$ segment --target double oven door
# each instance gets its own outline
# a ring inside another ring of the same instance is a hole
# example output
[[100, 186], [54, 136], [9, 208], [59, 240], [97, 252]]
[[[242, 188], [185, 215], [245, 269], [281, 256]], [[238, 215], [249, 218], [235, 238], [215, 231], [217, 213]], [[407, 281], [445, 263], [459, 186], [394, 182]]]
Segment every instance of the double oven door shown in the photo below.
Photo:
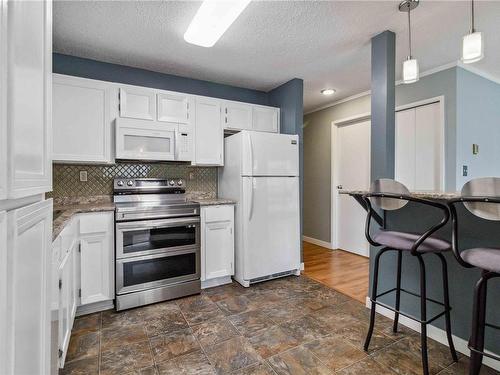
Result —
[[200, 278], [200, 217], [185, 217], [181, 218], [129, 221], [116, 223], [116, 286], [118, 295], [150, 289], [198, 279]]

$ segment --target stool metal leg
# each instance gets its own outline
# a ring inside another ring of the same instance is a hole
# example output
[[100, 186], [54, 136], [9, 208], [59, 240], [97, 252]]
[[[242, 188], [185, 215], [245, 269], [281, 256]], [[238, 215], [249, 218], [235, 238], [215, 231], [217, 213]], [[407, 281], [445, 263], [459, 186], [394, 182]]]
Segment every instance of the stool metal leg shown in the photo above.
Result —
[[[484, 345], [485, 320], [486, 310], [486, 298], [487, 290], [488, 272], [483, 271], [482, 276], [476, 285], [474, 295], [473, 318], [470, 345], [475, 349], [479, 351], [484, 351]], [[482, 363], [483, 355], [474, 351], [471, 351], [469, 375], [478, 375], [480, 371]]]
[[421, 328], [421, 351], [422, 359], [423, 375], [429, 375], [428, 363], [427, 342], [427, 334], [426, 323], [423, 322], [427, 320], [426, 301], [426, 279], [425, 264], [423, 260], [422, 255], [418, 254], [417, 257], [419, 261], [420, 267], [420, 283], [421, 321], [422, 319]]
[[447, 338], [452, 357], [455, 362], [459, 360], [455, 349], [452, 337], [451, 322], [450, 312], [451, 308], [449, 300], [449, 289], [448, 280], [447, 263], [445, 257], [439, 253], [435, 254], [440, 258], [442, 266], [443, 290], [444, 301], [445, 309], [445, 323]]
[[[400, 305], [401, 285], [402, 261], [402, 251], [398, 249], [397, 268], [397, 272], [396, 291], [396, 295], [395, 308], [398, 312], [400, 309]], [[396, 312], [395, 313], [393, 325], [393, 333], [397, 333], [398, 328], [399, 314], [400, 313]]]
[[364, 345], [364, 351], [368, 351], [369, 346], [374, 327], [375, 322], [376, 304], [372, 301], [375, 301], [377, 297], [378, 279], [380, 258], [382, 254], [389, 250], [388, 248], [384, 248], [378, 252], [375, 258], [374, 263], [374, 269], [372, 290], [370, 318], [370, 322], [368, 331], [366, 339]]

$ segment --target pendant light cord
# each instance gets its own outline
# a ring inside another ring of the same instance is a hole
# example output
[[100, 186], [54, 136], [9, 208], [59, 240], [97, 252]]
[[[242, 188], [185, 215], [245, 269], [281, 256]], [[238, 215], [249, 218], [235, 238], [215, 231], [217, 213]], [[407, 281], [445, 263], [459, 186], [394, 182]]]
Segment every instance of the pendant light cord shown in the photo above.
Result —
[[471, 33], [474, 33], [475, 31], [475, 27], [474, 20], [475, 16], [474, 11], [474, 0], [471, 0]]
[[411, 15], [411, 9], [409, 5], [408, 8], [408, 27], [409, 45], [409, 56], [411, 59], [412, 55], [412, 49], [411, 32], [411, 18], [410, 13]]

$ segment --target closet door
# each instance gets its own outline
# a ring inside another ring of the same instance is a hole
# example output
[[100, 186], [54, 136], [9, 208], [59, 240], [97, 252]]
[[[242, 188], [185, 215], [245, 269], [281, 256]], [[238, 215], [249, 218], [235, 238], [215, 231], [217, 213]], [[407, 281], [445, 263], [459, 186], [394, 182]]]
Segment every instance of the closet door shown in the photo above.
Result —
[[396, 138], [395, 145], [395, 179], [407, 186], [409, 190], [414, 190], [415, 184], [415, 157], [416, 153], [415, 144], [415, 109], [413, 108], [408, 110], [402, 111], [396, 113], [396, 121], [395, 134]]

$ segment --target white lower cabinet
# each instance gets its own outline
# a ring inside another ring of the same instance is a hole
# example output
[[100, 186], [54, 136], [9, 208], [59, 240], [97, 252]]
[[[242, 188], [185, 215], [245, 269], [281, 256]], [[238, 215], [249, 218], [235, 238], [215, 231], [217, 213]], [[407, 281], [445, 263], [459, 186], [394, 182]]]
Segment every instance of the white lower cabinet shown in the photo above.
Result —
[[[6, 305], [1, 300], [0, 309], [2, 315], [0, 328], [7, 331], [0, 336], [0, 344], [3, 348], [1, 357], [5, 356], [4, 360], [0, 361], [1, 374], [50, 374], [50, 295], [52, 220], [52, 200], [45, 200], [17, 209], [7, 212], [7, 247], [1, 246], [2, 256], [2, 265], [6, 270], [6, 285], [0, 286], [0, 298], [6, 292]], [[5, 277], [3, 273], [0, 277]]]
[[202, 287], [208, 287], [230, 282], [230, 276], [234, 274], [234, 205], [221, 205], [219, 206], [210, 206], [202, 207], [201, 211], [202, 229], [201, 256], [202, 260], [201, 275]]
[[7, 319], [7, 277], [7, 216], [5, 211], [0, 211], [0, 374], [7, 374], [7, 340], [3, 339], [7, 337], [7, 326], [8, 328]]
[[[108, 212], [106, 213], [96, 213], [88, 214], [80, 217], [80, 244], [81, 300], [81, 305], [105, 301], [114, 299], [114, 260], [113, 213]], [[93, 228], [88, 228], [88, 224], [97, 223], [99, 224]]]
[[64, 366], [73, 324], [76, 314], [77, 308], [92, 309], [97, 312], [100, 307], [91, 306], [96, 303], [109, 302], [108, 309], [114, 298], [114, 212], [98, 212], [96, 213], [83, 213], [73, 217], [53, 243], [53, 268], [57, 270], [58, 279], [56, 284], [57, 292], [52, 294], [52, 303], [56, 305], [58, 320], [58, 344], [59, 368]]

